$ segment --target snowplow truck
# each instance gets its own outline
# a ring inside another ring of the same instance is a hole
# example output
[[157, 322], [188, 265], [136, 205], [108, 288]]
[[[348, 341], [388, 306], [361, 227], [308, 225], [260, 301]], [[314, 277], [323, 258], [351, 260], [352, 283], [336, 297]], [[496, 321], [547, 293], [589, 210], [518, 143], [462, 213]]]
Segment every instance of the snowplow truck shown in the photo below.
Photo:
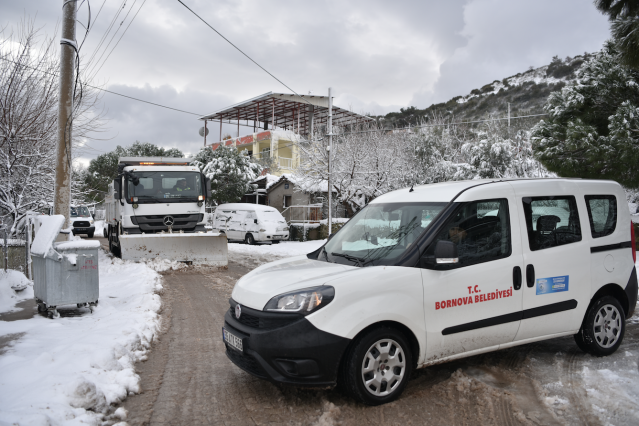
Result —
[[193, 163], [192, 158], [136, 157], [120, 157], [118, 167], [118, 175], [109, 186], [108, 194], [105, 201], [107, 233], [110, 251], [115, 255], [125, 260], [138, 260], [160, 258], [176, 261], [215, 266], [226, 266], [228, 262], [227, 240], [225, 234], [207, 233], [205, 227], [205, 204], [211, 195], [210, 182]]

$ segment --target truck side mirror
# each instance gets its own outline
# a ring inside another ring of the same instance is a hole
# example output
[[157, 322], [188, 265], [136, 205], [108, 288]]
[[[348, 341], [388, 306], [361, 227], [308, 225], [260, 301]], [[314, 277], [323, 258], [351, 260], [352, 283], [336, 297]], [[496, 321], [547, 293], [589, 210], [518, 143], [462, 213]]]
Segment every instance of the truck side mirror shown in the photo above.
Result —
[[439, 240], [436, 245], [434, 255], [436, 264], [456, 264], [459, 262], [457, 246], [452, 241]]
[[206, 195], [207, 199], [210, 199], [212, 196], [211, 184], [211, 180], [210, 178], [206, 178], [205, 180], [206, 190]]
[[113, 182], [114, 194], [114, 199], [121, 199], [121, 183], [120, 179], [114, 179]]

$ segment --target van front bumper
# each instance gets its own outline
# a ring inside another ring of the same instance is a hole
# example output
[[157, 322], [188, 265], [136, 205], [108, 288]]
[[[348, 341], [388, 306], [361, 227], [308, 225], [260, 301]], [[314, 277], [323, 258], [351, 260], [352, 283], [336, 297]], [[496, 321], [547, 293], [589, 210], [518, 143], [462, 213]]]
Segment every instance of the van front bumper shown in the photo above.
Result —
[[295, 385], [328, 387], [336, 385], [339, 365], [343, 354], [351, 340], [319, 330], [301, 315], [263, 312], [241, 306], [241, 313], [239, 321], [234, 314], [236, 302], [230, 299], [231, 309], [226, 313], [224, 328], [229, 332], [242, 340], [243, 352], [236, 349], [225, 342], [227, 357], [236, 365], [245, 371], [255, 376], [276, 382]]

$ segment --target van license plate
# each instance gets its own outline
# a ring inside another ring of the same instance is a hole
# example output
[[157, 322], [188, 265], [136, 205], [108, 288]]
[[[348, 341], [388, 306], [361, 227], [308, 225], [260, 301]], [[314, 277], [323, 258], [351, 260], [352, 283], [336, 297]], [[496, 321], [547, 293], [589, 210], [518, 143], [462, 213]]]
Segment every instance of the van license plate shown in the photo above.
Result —
[[223, 329], [223, 339], [228, 345], [237, 350], [241, 352], [243, 352], [243, 346], [242, 339], [236, 336], [229, 332], [224, 328]]

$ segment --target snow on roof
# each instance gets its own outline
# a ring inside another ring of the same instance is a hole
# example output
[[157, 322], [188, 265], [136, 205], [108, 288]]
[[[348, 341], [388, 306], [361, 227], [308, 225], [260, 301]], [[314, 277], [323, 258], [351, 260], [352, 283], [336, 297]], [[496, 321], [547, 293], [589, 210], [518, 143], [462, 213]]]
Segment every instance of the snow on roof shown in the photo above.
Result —
[[267, 211], [279, 211], [273, 207], [263, 205], [259, 204], [243, 203], [228, 203], [217, 206], [216, 211], [229, 210], [244, 210]]
[[40, 256], [45, 257], [52, 248], [52, 244], [55, 240], [60, 232], [65, 221], [65, 217], [62, 215], [55, 215], [51, 216], [37, 216], [37, 220], [41, 223], [32, 245], [30, 253]]

